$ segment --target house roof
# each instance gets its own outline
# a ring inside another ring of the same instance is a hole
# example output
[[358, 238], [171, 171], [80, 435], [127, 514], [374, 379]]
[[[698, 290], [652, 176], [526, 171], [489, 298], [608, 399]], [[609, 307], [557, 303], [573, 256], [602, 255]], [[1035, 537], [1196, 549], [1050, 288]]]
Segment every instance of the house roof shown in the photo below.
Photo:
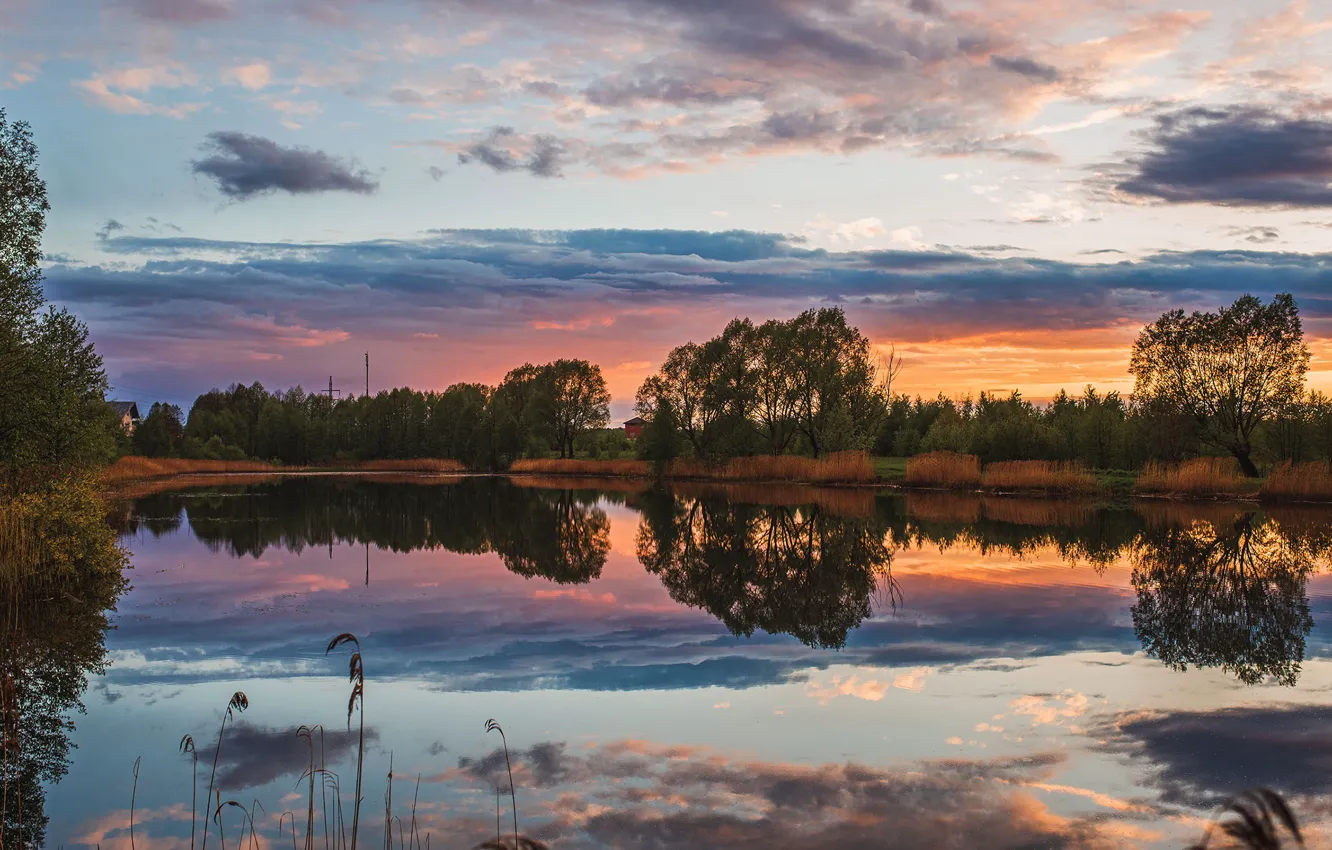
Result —
[[648, 424], [645, 420], [637, 416], [623, 423], [627, 426], [638, 425], [644, 425]]
[[110, 401], [109, 403], [118, 415], [122, 417], [128, 415], [134, 418], [141, 418], [137, 407], [137, 403], [132, 401]]

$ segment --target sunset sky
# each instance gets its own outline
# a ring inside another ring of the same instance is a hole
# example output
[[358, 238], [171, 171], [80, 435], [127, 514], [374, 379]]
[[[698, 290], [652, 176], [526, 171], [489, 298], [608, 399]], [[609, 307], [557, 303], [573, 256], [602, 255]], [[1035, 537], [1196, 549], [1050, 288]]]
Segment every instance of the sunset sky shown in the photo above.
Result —
[[496, 380], [520, 362], [579, 356], [602, 364], [615, 398], [614, 415], [627, 416], [636, 387], [673, 345], [714, 335], [732, 316], [787, 317], [811, 306], [841, 305], [874, 342], [906, 354], [899, 389], [930, 394], [1020, 389], [1036, 399], [1089, 383], [1128, 391], [1128, 347], [1140, 326], [1171, 307], [1214, 309], [1242, 294], [1295, 293], [1315, 355], [1310, 385], [1332, 391], [1332, 1], [1261, 4], [1223, 0], [537, 0], [2, 0], [0, 12], [0, 105], [33, 126], [52, 203], [46, 242], [48, 295], [87, 319], [119, 398], [188, 404], [199, 391], [237, 381], [361, 390], [364, 351], [372, 353], [372, 389]]

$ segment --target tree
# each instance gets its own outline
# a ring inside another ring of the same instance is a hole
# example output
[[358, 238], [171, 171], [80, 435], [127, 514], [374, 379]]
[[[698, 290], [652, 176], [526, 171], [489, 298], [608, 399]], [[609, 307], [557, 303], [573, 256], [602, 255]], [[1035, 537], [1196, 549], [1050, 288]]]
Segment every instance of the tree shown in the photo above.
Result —
[[676, 418], [669, 398], [663, 398], [657, 405], [653, 418], [648, 421], [638, 439], [638, 451], [641, 458], [654, 464], [658, 472], [663, 471], [664, 465], [679, 456], [681, 437], [676, 427]]
[[1130, 370], [1135, 378], [1135, 401], [1144, 404], [1158, 402], [1191, 418], [1200, 426], [1203, 439], [1234, 456], [1247, 476], [1256, 477], [1260, 474], [1252, 459], [1254, 431], [1290, 400], [1302, 396], [1311, 353], [1303, 339], [1297, 304], [1290, 294], [1278, 294], [1265, 306], [1258, 298], [1246, 294], [1229, 307], [1213, 313], [1170, 311], [1142, 330], [1133, 348]]
[[177, 405], [154, 403], [151, 407], [148, 415], [137, 426], [132, 437], [133, 453], [146, 457], [177, 457], [183, 440], [184, 430], [181, 410]]
[[806, 311], [791, 321], [792, 346], [789, 361], [795, 380], [799, 428], [815, 457], [826, 451], [862, 448], [867, 449], [886, 410], [886, 398], [876, 380], [876, 370], [871, 358], [869, 340], [848, 324], [840, 307]]
[[0, 109], [0, 377], [0, 489], [15, 489], [34, 485], [56, 473], [85, 468], [110, 458], [116, 444], [103, 401], [107, 383], [101, 361], [87, 338], [87, 328], [66, 310], [43, 309], [45, 302], [41, 287], [41, 240], [49, 207], [45, 185], [37, 172], [37, 148], [26, 122], [8, 123], [4, 109]]
[[606, 426], [609, 421], [609, 407], [611, 396], [599, 367], [584, 360], [569, 360], [561, 359], [542, 367], [544, 383], [549, 394], [549, 403], [545, 410], [549, 418], [549, 429], [562, 458], [573, 456], [575, 438], [585, 431]]

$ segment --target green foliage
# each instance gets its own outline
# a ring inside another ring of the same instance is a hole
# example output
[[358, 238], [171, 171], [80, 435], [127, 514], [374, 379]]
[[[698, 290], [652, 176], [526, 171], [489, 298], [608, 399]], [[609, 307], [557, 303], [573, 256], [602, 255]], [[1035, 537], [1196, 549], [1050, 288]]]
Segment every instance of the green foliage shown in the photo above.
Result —
[[175, 405], [155, 403], [151, 406], [148, 416], [139, 422], [131, 438], [131, 446], [134, 454], [146, 457], [178, 457], [183, 447], [184, 433], [181, 409]]
[[1135, 396], [1142, 404], [1153, 404], [1195, 420], [1205, 441], [1235, 457], [1245, 474], [1255, 478], [1259, 473], [1252, 459], [1254, 431], [1277, 416], [1286, 404], [1304, 395], [1304, 381], [1311, 355], [1304, 342], [1298, 308], [1291, 294], [1278, 294], [1266, 306], [1257, 298], [1246, 294], [1230, 306], [1214, 313], [1171, 311], [1143, 330], [1134, 346], [1130, 369], [1136, 380]]
[[702, 344], [688, 343], [671, 351], [658, 373], [648, 378], [638, 390], [636, 409], [643, 418], [655, 422], [663, 405], [669, 403], [675, 431], [681, 434], [697, 457], [724, 457], [804, 451], [814, 455], [852, 449], [868, 449], [873, 443], [888, 401], [872, 359], [869, 340], [848, 324], [841, 309], [809, 310], [786, 322], [770, 321], [756, 327], [748, 319], [731, 321], [720, 335]]
[[557, 452], [570, 457], [582, 436], [607, 425], [609, 394], [599, 368], [585, 361], [563, 360], [541, 366], [526, 364], [511, 371], [497, 388], [474, 383], [453, 385], [441, 393], [398, 388], [373, 395], [330, 400], [326, 394], [308, 393], [300, 386], [272, 394], [260, 384], [234, 384], [225, 391], [215, 389], [195, 399], [179, 445], [153, 437], [144, 453], [174, 452], [187, 457], [214, 459], [260, 458], [294, 466], [342, 460], [452, 458], [477, 468], [504, 468], [517, 458]]
[[41, 288], [40, 246], [48, 205], [45, 186], [37, 171], [37, 150], [26, 122], [9, 122], [0, 108], [0, 376], [0, 487], [13, 492], [50, 477], [112, 460], [116, 450], [115, 432], [104, 408], [106, 382], [101, 360], [88, 340], [87, 328], [65, 309], [46, 308]]
[[670, 399], [666, 397], [658, 402], [654, 416], [650, 419], [638, 438], [638, 453], [640, 458], [655, 463], [659, 471], [664, 464], [680, 455], [684, 440], [676, 425], [677, 419]]

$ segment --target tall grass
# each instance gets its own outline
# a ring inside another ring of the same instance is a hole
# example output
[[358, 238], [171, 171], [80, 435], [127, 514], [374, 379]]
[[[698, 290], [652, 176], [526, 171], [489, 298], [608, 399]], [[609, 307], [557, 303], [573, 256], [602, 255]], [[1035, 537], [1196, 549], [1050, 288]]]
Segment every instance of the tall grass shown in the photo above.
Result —
[[167, 477], [176, 475], [206, 473], [271, 472], [276, 468], [271, 464], [251, 461], [199, 460], [172, 458], [150, 458], [131, 456], [121, 458], [101, 471], [98, 480], [102, 485], [111, 486], [147, 479]]
[[1332, 501], [1332, 468], [1326, 462], [1311, 462], [1295, 464], [1287, 461], [1273, 471], [1259, 490], [1259, 498], [1268, 501]]
[[1239, 494], [1245, 491], [1245, 479], [1239, 474], [1235, 460], [1227, 458], [1203, 457], [1184, 461], [1178, 464], [1164, 464], [1149, 462], [1139, 476], [1134, 489], [1135, 493], [1184, 497], [1202, 497]]
[[1032, 460], [993, 462], [984, 468], [981, 485], [986, 489], [1000, 491], [1016, 491], [1058, 493], [1089, 493], [1098, 490], [1096, 479], [1079, 465], [1073, 463]]
[[667, 465], [666, 476], [675, 479], [751, 482], [775, 481], [779, 482], [829, 484], [860, 484], [873, 483], [876, 479], [873, 463], [868, 453], [863, 451], [845, 451], [814, 458], [795, 456], [759, 456], [734, 458], [716, 463], [687, 458], [676, 459]]
[[950, 452], [934, 452], [910, 458], [907, 462], [905, 478], [906, 483], [913, 486], [948, 488], [959, 488], [978, 487], [981, 482], [981, 471], [979, 458], [974, 455], [967, 455]]
[[550, 459], [518, 459], [510, 466], [509, 472], [517, 474], [563, 475], [572, 476], [644, 477], [651, 474], [650, 465], [644, 461], [625, 459], [618, 460], [570, 459]]

